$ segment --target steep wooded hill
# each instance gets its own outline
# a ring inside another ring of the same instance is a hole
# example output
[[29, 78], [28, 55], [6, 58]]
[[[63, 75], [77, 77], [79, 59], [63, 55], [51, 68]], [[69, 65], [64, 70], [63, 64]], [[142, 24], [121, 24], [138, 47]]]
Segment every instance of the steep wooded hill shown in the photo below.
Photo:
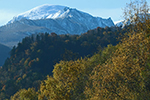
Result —
[[35, 87], [36, 89], [39, 87], [41, 80], [45, 79], [47, 75], [52, 75], [53, 65], [54, 65], [61, 60], [67, 61], [71, 60], [75, 60], [81, 57], [83, 58], [86, 56], [91, 56], [96, 52], [103, 49], [105, 47], [109, 44], [116, 45], [118, 42], [116, 38], [117, 38], [119, 33], [120, 33], [117, 28], [108, 28], [110, 27], [102, 28], [98, 27], [98, 28], [93, 30], [89, 30], [88, 32], [81, 35], [58, 35], [55, 33], [47, 34], [49, 33], [33, 35], [29, 37], [24, 38], [21, 43], [18, 43], [18, 46], [13, 48], [10, 53], [10, 58], [8, 58], [5, 62], [4, 66], [0, 69], [0, 85], [1, 89], [0, 98], [8, 98], [20, 89], [24, 88]]

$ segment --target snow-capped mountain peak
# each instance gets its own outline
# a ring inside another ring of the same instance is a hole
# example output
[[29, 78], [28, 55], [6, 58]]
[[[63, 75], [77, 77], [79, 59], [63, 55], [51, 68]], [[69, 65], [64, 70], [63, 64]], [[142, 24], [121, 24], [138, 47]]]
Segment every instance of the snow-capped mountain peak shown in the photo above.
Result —
[[69, 7], [57, 5], [44, 4], [44, 5], [39, 6], [34, 8], [30, 10], [20, 14], [16, 16], [10, 21], [9, 22], [9, 23], [13, 23], [14, 21], [18, 21], [22, 19], [28, 19], [32, 20], [43, 19], [49, 19], [47, 18], [55, 19], [61, 17], [62, 17], [62, 16], [69, 8]]
[[[46, 5], [39, 6], [34, 8], [30, 10], [20, 14], [14, 17], [9, 23], [2, 27], [0, 27], [0, 33], [1, 31], [0, 38], [0, 42], [2, 42], [8, 45], [9, 44], [10, 45], [18, 43], [18, 41], [21, 41], [21, 39], [32, 34], [49, 32], [48, 33], [54, 32], [57, 34], [79, 34], [87, 32], [87, 31], [98, 27], [102, 27], [103, 28], [107, 26], [110, 27], [114, 26], [114, 24], [111, 18], [105, 19], [104, 19], [100, 17], [95, 17], [85, 12], [80, 11], [74, 8], [70, 8], [65, 6], [44, 4]], [[6, 38], [7, 36], [7, 40]], [[5, 37], [5, 41], [4, 39]]]

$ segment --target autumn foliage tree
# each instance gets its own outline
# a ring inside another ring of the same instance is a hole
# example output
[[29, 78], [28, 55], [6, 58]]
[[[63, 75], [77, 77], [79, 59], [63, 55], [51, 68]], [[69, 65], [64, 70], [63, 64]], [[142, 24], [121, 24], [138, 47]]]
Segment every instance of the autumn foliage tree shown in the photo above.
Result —
[[85, 92], [89, 98], [93, 100], [98, 100], [100, 97], [102, 100], [106, 99], [107, 100], [112, 100], [119, 99], [117, 100], [130, 99], [135, 100], [145, 98], [145, 99], [149, 98], [149, 84], [150, 86], [149, 81], [150, 66], [148, 66], [149, 60], [148, 61], [150, 50], [150, 42], [148, 38], [143, 34], [145, 33], [141, 33], [134, 35], [130, 36], [128, 40], [124, 41], [122, 44], [118, 45], [118, 48], [111, 59], [107, 61], [107, 63], [103, 65], [97, 65], [93, 71], [91, 75], [90, 80], [92, 81], [87, 88], [87, 92], [86, 90]]
[[37, 93], [34, 88], [29, 88], [28, 90], [24, 89], [19, 90], [15, 95], [11, 96], [10, 100], [38, 100]]
[[53, 75], [53, 77], [49, 76], [47, 76], [47, 79], [42, 82], [40, 87], [39, 100], [82, 100], [86, 99], [85, 92], [84, 94], [86, 83], [88, 82], [89, 76], [94, 67], [98, 64], [101, 64], [105, 62], [112, 54], [112, 52], [114, 52], [116, 48], [117, 47], [111, 46], [113, 45], [108, 45], [108, 47], [96, 54], [89, 58], [79, 59], [75, 61], [61, 61], [54, 66]]
[[[148, 34], [150, 34], [150, 22], [149, 18], [144, 18], [144, 20], [140, 22], [141, 18], [135, 18], [134, 21], [133, 25], [132, 30], [128, 32], [128, 37], [122, 39], [122, 43], [118, 44], [117, 46], [118, 48], [110, 59], [108, 59], [106, 63], [102, 65], [97, 65], [91, 74], [90, 78], [90, 82], [89, 82], [87, 87], [85, 93], [86, 94], [88, 99], [93, 100], [149, 100], [150, 98], [150, 81], [148, 77], [150, 76], [150, 68], [149, 64], [150, 50], [150, 40]], [[147, 8], [146, 2], [142, 1], [142, 2], [137, 1], [128, 5], [131, 7], [134, 7], [129, 10], [129, 12], [125, 12], [130, 15], [130, 21], [133, 17], [132, 13], [138, 16], [139, 12], [131, 12], [140, 10], [140, 12], [146, 12], [143, 14], [147, 14], [147, 11], [146, 6]], [[140, 9], [139, 9], [135, 7], [139, 7], [140, 6], [135, 6], [134, 3], [141, 5]]]
[[131, 28], [130, 33], [130, 34], [133, 33], [143, 31], [148, 31], [147, 28], [148, 30], [148, 26], [147, 26], [150, 22], [149, 6], [148, 5], [146, 1], [147, 0], [135, 0], [131, 1], [128, 5], [127, 3], [126, 6], [124, 9], [124, 13], [123, 15], [125, 19], [126, 20], [130, 21], [130, 30]]

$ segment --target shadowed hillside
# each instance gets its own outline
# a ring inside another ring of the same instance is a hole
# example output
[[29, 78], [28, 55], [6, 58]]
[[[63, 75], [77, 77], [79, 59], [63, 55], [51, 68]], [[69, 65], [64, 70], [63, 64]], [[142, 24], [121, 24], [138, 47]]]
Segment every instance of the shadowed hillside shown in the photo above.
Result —
[[9, 53], [11, 49], [8, 47], [4, 45], [0, 44], [0, 65], [1, 67], [4, 63], [4, 61], [5, 61], [8, 56], [9, 58]]

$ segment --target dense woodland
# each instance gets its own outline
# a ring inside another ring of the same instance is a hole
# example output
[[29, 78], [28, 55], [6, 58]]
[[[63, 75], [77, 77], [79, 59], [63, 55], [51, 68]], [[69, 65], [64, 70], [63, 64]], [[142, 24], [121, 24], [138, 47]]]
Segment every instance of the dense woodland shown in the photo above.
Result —
[[23, 39], [21, 43], [20, 44], [19, 42], [17, 47], [14, 46], [10, 53], [10, 58], [8, 58], [3, 66], [0, 70], [0, 86], [2, 90], [0, 95], [1, 97], [0, 98], [8, 98], [20, 89], [25, 88], [25, 89], [29, 88], [34, 87], [36, 90], [40, 88], [41, 81], [45, 79], [47, 75], [52, 76], [53, 74], [52, 72], [54, 68], [53, 66], [57, 63], [62, 60], [65, 61], [70, 61], [70, 60], [74, 61], [81, 58], [90, 57], [101, 50], [109, 44], [115, 45], [119, 42], [118, 40], [119, 28], [108, 28], [110, 27], [102, 28], [98, 27], [98, 28], [93, 30], [89, 30], [88, 32], [81, 35], [58, 35], [55, 33], [42, 33], [30, 36]]
[[[1, 100], [9, 99], [14, 100], [149, 100], [150, 98], [150, 33], [150, 20], [147, 16], [148, 9], [145, 1], [141, 2], [132, 2], [126, 7], [130, 8], [125, 10], [125, 17], [131, 19], [131, 25], [124, 28], [112, 27], [101, 28], [99, 27], [93, 30], [90, 30], [86, 33], [79, 35], [58, 35], [55, 33], [44, 33], [33, 35], [29, 37], [24, 38], [21, 43], [18, 43], [18, 46], [13, 48], [10, 53], [10, 57], [6, 60], [4, 65], [0, 68], [0, 89], [1, 87], [0, 96]], [[135, 17], [137, 18], [131, 16], [135, 15], [139, 13], [145, 14], [143, 18]], [[138, 13], [139, 9], [136, 8], [139, 7], [142, 9]], [[130, 13], [126, 14], [128, 12]]]

